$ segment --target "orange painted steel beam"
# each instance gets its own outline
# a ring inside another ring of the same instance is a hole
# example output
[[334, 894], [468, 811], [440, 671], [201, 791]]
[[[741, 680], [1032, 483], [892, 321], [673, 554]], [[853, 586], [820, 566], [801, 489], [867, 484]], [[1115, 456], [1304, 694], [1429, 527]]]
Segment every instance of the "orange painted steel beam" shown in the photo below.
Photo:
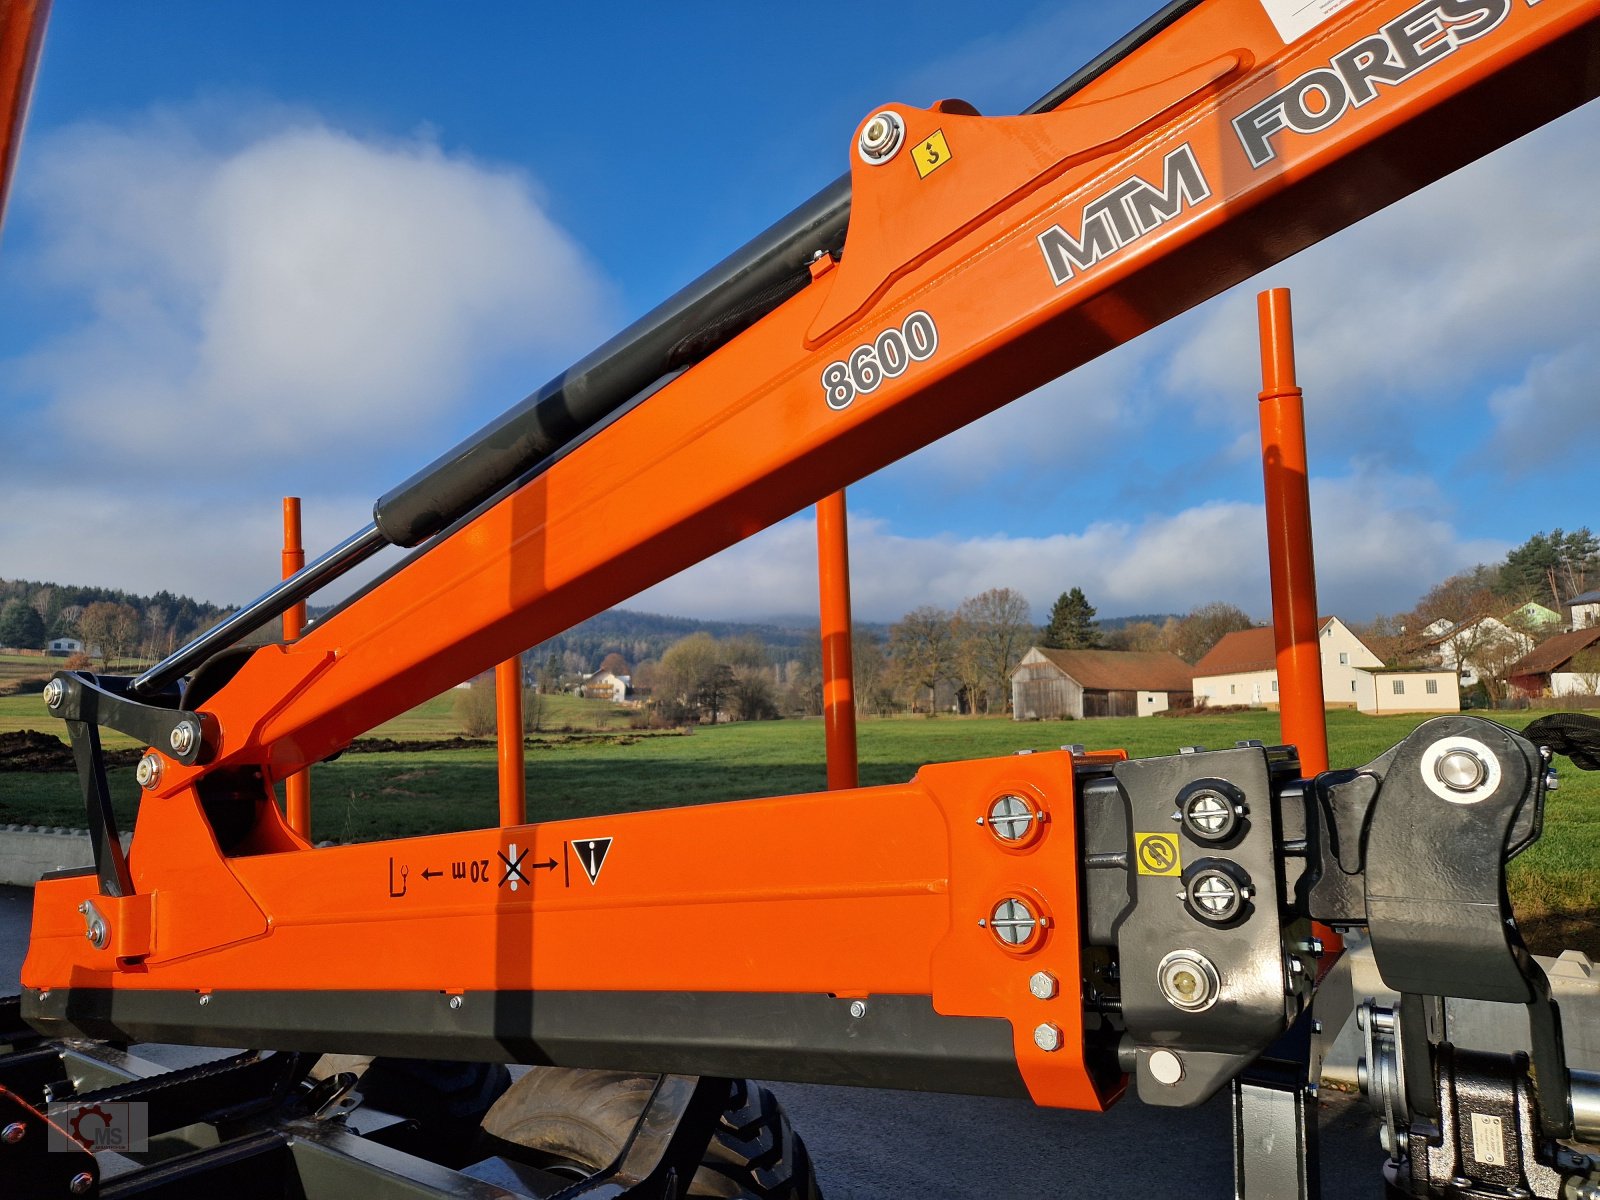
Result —
[[[182, 990], [200, 993], [305, 990], [735, 990], [930, 996], [937, 1014], [1009, 1020], [1019, 1072], [1040, 1103], [1099, 1108], [1082, 1051], [1079, 871], [1072, 756], [1047, 754], [926, 767], [910, 785], [620, 815], [329, 849], [310, 857], [269, 803], [224, 855], [200, 799], [199, 774], [260, 764], [267, 784], [339, 749], [363, 730], [805, 507], [1591, 97], [1600, 86], [1600, 0], [1454, 8], [1449, 36], [1429, 37], [1428, 63], [1330, 116], [1309, 108], [1284, 125], [1295, 81], [1327, 77], [1331, 56], [1410, 18], [1407, 0], [1352, 4], [1286, 47], [1257, 0], [1205, 0], [1048, 114], [995, 119], [895, 105], [910, 150], [939, 135], [949, 153], [924, 176], [905, 154], [878, 167], [852, 154], [852, 222], [842, 261], [818, 261], [800, 293], [289, 646], [260, 648], [204, 707], [218, 733], [216, 758], [195, 769], [173, 763], [139, 805], [131, 863], [136, 893], [105, 899], [114, 940], [99, 950], [86, 940], [79, 904], [95, 895], [93, 875], [42, 881], [23, 981], [36, 1001], [50, 989]], [[1026, 795], [1057, 815], [1026, 848], [999, 847], [979, 819], [1000, 794]], [[1028, 896], [1048, 917], [1037, 942], [1014, 953], [980, 923], [1005, 896]], [[1057, 1014], [1064, 1054], [1044, 1051], [1029, 1035], [1045, 1004], [1026, 985], [1039, 963], [1069, 984]], [[507, 860], [526, 864], [525, 887], [509, 875], [483, 872]], [[761, 938], [705, 936], [752, 925]], [[610, 838], [603, 873], [591, 848]], [[233, 771], [237, 788], [263, 776]]]
[[[303, 546], [301, 500], [297, 497], [284, 497], [282, 502], [283, 536], [281, 567], [283, 578], [289, 578], [305, 566], [305, 554]], [[311, 795], [309, 770], [302, 770], [284, 778], [286, 821], [291, 830], [307, 841], [311, 840]], [[306, 618], [306, 604], [301, 602], [285, 612], [282, 617], [283, 640], [290, 644], [300, 637]]]
[[852, 625], [845, 493], [842, 489], [821, 499], [816, 508], [819, 574], [821, 640], [823, 675], [823, 713], [825, 725], [828, 787], [833, 790], [858, 787], [858, 759], [852, 647]]
[[24, 121], [50, 6], [49, 0], [0, 0], [0, 218], [3, 218], [10, 181], [21, 142]]
[[[23, 982], [25, 987], [197, 992], [227, 1003], [229, 992], [440, 992], [491, 1005], [499, 992], [591, 992], [760, 992], [847, 997], [926, 995], [939, 1015], [1009, 1020], [1017, 1066], [1032, 1097], [1043, 1105], [1099, 1110], [1117, 1099], [1122, 1086], [1090, 1071], [1078, 979], [1083, 973], [1074, 758], [1051, 752], [928, 766], [908, 784], [633, 813], [327, 848], [313, 856], [268, 852], [224, 858], [194, 789], [139, 808], [132, 898], [101, 898], [92, 874], [41, 882]], [[1003, 795], [1022, 795], [1051, 819], [1023, 846], [1004, 846], [979, 819]], [[1044, 919], [1036, 936], [1008, 947], [984, 921], [1008, 897], [1024, 897]], [[78, 904], [93, 898], [120, 939], [99, 950], [85, 939]], [[1028, 981], [1041, 969], [1071, 983], [1050, 1001], [1032, 995]], [[1033, 1038], [1041, 1019], [1061, 1029], [1061, 1050], [1045, 1051]], [[267, 830], [257, 845], [268, 851], [284, 839]], [[717, 935], [733, 929], [759, 929], [760, 937]], [[608, 839], [603, 861], [589, 857], [600, 839]]]
[[[264, 647], [206, 705], [222, 733], [217, 757], [202, 768], [169, 763], [158, 796], [188, 786], [197, 772], [258, 764], [274, 779], [335, 752], [368, 728], [746, 537], [1092, 358], [1589, 98], [1600, 86], [1600, 0], [1514, 4], [1456, 36], [1421, 70], [1304, 133], [1282, 126], [1285, 83], [1326, 71], [1331, 53], [1379, 33], [1409, 10], [1398, 0], [1349, 6], [1286, 47], [1256, 0], [1214, 0], [1191, 10], [1051, 113], [1004, 119], [898, 106], [910, 147], [940, 132], [951, 155], [923, 179], [905, 155], [878, 168], [852, 154], [852, 218], [843, 260], [815, 263], [812, 282], [786, 303], [561, 458], [539, 476], [316, 626], [292, 648]], [[1077, 239], [1077, 266], [1063, 257], [1061, 238]], [[860, 377], [844, 389], [840, 370]]]
[[1269, 560], [1279, 696], [1281, 734], [1285, 742], [1298, 747], [1302, 770], [1308, 778], [1329, 769], [1302, 391], [1296, 384], [1290, 293], [1279, 287], [1258, 294], [1263, 386], [1259, 400]]
[[523, 673], [521, 655], [497, 663], [495, 670], [495, 694], [496, 698], [499, 823], [503, 828], [525, 823], [525, 774], [523, 716]]

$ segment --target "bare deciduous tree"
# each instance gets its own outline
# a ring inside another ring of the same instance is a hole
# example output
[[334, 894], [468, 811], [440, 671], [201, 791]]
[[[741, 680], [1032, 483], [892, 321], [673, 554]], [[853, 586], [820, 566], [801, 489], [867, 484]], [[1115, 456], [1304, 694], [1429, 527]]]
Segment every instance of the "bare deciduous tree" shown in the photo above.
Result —
[[890, 664], [880, 639], [870, 632], [858, 627], [852, 634], [852, 656], [856, 704], [858, 712], [873, 712], [880, 716], [886, 715], [895, 708], [894, 691], [889, 681]]
[[1369, 623], [1352, 627], [1352, 632], [1389, 667], [1416, 665], [1417, 651], [1421, 639], [1418, 632], [1412, 628], [1404, 616], [1377, 616]]
[[715, 723], [724, 712], [738, 720], [769, 719], [778, 715], [773, 670], [766, 647], [757, 637], [749, 636], [718, 640], [706, 632], [697, 632], [675, 643], [663, 654], [659, 665], [653, 672], [657, 705], [668, 701], [698, 710]]
[[676, 701], [696, 709], [705, 708], [714, 723], [727, 694], [727, 684], [731, 682], [731, 670], [722, 648], [714, 637], [704, 632], [697, 632], [675, 643], [662, 655], [658, 675], [660, 688]]
[[1406, 621], [1408, 628], [1415, 628], [1419, 633], [1439, 621], [1445, 621], [1454, 626], [1491, 614], [1503, 607], [1503, 602], [1485, 581], [1481, 572], [1474, 570], [1452, 576], [1431, 588], [1421, 599]]
[[1476, 670], [1479, 679], [1490, 699], [1497, 702], [1506, 698], [1510, 688], [1510, 668], [1527, 653], [1530, 646], [1529, 640], [1518, 632], [1496, 622], [1490, 622], [1488, 631], [1476, 639], [1471, 663]]
[[463, 734], [468, 737], [484, 737], [496, 731], [496, 708], [493, 675], [483, 675], [473, 680], [470, 686], [456, 691], [454, 704], [455, 714]]
[[107, 601], [98, 601], [87, 606], [78, 622], [80, 635], [88, 650], [98, 645], [101, 659], [106, 662], [118, 661], [125, 658], [137, 644], [141, 625], [139, 612], [131, 606]]
[[1103, 643], [1106, 649], [1147, 652], [1171, 650], [1179, 623], [1178, 619], [1170, 617], [1160, 625], [1148, 620], [1135, 621], [1105, 633]]
[[733, 683], [728, 699], [728, 707], [733, 719], [741, 721], [774, 720], [780, 716], [770, 667], [742, 665], [732, 668]]
[[937, 683], [950, 677], [954, 647], [949, 613], [934, 606], [922, 606], [908, 613], [891, 630], [890, 653], [897, 673], [907, 686], [914, 690], [927, 689], [929, 714], [935, 710]]
[[970, 644], [964, 655], [972, 660], [969, 669], [962, 672], [963, 681], [989, 696], [988, 708], [993, 708], [997, 699], [1002, 712], [1009, 706], [1011, 673], [1035, 634], [1029, 603], [1022, 594], [1011, 588], [992, 588], [962, 602], [955, 616], [963, 637]]
[[965, 703], [964, 711], [976, 715], [988, 709], [987, 681], [982, 644], [982, 632], [980, 626], [958, 614], [951, 621], [951, 675], [958, 684]]
[[1196, 663], [1227, 634], [1252, 628], [1255, 622], [1237, 606], [1223, 602], [1213, 602], [1197, 608], [1179, 622], [1173, 632], [1171, 649], [1187, 662]]

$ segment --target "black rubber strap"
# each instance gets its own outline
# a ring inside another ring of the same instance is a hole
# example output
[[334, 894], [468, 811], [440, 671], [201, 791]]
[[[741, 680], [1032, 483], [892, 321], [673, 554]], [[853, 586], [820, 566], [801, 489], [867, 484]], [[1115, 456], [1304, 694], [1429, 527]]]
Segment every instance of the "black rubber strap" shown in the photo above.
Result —
[[1578, 713], [1556, 713], [1538, 719], [1528, 724], [1523, 731], [1523, 736], [1538, 745], [1546, 746], [1555, 753], [1568, 757], [1578, 769], [1590, 771], [1600, 770], [1600, 718]]

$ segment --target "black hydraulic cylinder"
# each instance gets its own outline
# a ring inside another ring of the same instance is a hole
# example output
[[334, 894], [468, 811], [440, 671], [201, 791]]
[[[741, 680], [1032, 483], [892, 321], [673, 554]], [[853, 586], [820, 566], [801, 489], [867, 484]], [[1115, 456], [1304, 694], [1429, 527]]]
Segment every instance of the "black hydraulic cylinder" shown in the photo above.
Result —
[[[148, 696], [249, 634], [387, 543], [408, 548], [420, 545], [568, 447], [664, 378], [702, 359], [801, 290], [808, 283], [810, 261], [819, 253], [839, 254], [844, 244], [850, 214], [850, 177], [846, 174], [508, 411], [376, 501], [373, 524], [135, 679], [132, 691]], [[1162, 9], [1027, 108], [1024, 116], [1054, 109], [1201, 2], [1172, 0]]]
[[850, 209], [850, 180], [844, 176], [498, 418], [376, 501], [373, 521], [389, 542], [406, 548], [419, 544], [603, 420], [667, 373], [701, 359], [799, 291], [809, 279], [809, 261], [819, 252], [837, 253], [842, 247]]
[[[373, 521], [386, 540], [401, 547], [415, 547], [585, 433], [665, 375], [700, 360], [798, 292], [809, 281], [809, 263], [818, 252], [837, 253], [843, 248], [850, 210], [850, 178], [846, 174], [530, 396], [376, 501]], [[1026, 109], [1024, 116], [1053, 109], [1196, 5], [1199, 0], [1174, 0]]]

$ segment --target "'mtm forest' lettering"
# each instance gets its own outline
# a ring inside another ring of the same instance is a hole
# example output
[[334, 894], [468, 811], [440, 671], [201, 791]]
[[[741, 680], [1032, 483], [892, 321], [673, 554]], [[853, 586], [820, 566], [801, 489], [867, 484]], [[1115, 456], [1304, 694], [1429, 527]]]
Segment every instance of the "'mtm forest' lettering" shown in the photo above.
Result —
[[1252, 166], [1259, 169], [1278, 155], [1272, 139], [1286, 131], [1308, 136], [1330, 127], [1353, 108], [1361, 107], [1379, 96], [1379, 87], [1394, 87], [1498, 27], [1510, 11], [1511, 0], [1425, 0], [1372, 34], [1333, 56], [1328, 65], [1309, 70], [1232, 121], [1241, 144]]
[[1163, 176], [1159, 187], [1137, 175], [1084, 206], [1079, 232], [1075, 237], [1057, 224], [1038, 235], [1038, 242], [1056, 286], [1064, 285], [1078, 273], [1113, 255], [1209, 197], [1211, 191], [1187, 142], [1169, 153], [1163, 161]]

